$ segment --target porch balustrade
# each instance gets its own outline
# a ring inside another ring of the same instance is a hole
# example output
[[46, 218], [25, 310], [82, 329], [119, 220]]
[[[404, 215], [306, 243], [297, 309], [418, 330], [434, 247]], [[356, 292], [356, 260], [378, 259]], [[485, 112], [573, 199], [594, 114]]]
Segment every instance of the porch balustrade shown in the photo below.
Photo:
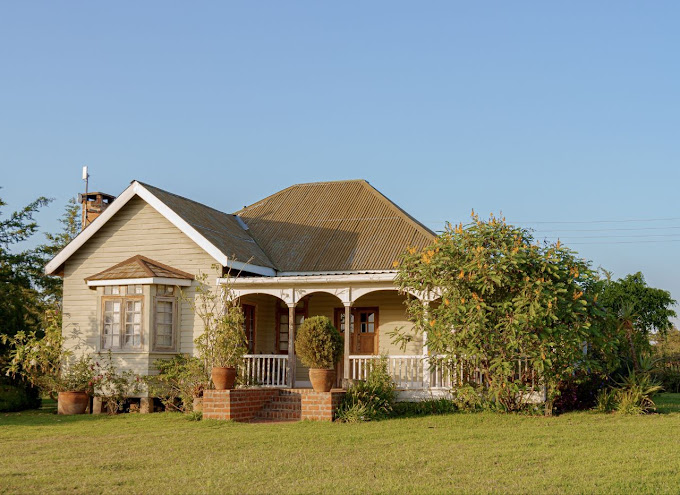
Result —
[[288, 387], [288, 355], [274, 354], [248, 354], [244, 356], [239, 375], [243, 378], [247, 385], [267, 387]]
[[[450, 358], [441, 356], [405, 355], [391, 355], [386, 357], [388, 373], [399, 390], [449, 389], [464, 383], [470, 383], [483, 384], [483, 378], [482, 373], [473, 360]], [[376, 355], [353, 355], [349, 357], [350, 363], [350, 378], [354, 380], [365, 380], [370, 370], [382, 356]], [[525, 359], [519, 359], [517, 365], [517, 373], [520, 378], [534, 385], [535, 376]]]

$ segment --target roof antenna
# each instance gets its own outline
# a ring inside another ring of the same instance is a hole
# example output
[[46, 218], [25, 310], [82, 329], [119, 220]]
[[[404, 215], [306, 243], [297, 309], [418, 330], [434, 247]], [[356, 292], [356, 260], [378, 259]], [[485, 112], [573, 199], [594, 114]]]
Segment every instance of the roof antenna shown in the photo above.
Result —
[[82, 179], [85, 183], [85, 195], [87, 198], [88, 191], [89, 179], [88, 166], [83, 166], [82, 173]]

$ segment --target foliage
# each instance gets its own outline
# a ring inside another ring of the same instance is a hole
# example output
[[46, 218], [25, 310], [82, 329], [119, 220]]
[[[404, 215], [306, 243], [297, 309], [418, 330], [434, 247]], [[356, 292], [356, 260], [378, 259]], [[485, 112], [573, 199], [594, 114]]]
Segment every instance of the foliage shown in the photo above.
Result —
[[600, 392], [606, 388], [611, 384], [611, 380], [607, 374], [594, 371], [584, 370], [578, 370], [567, 380], [559, 383], [559, 394], [555, 402], [555, 408], [556, 412], [561, 413], [572, 411], [593, 409], [596, 406]]
[[322, 316], [315, 316], [306, 319], [296, 331], [295, 345], [296, 353], [304, 366], [311, 368], [329, 369], [333, 368], [342, 354], [343, 348], [343, 337], [335, 328], [328, 317]]
[[622, 376], [615, 386], [601, 391], [598, 397], [596, 409], [601, 412], [610, 412], [614, 411], [624, 414], [643, 414], [655, 411], [656, 407], [653, 397], [662, 391], [663, 387], [654, 377], [653, 372], [656, 362], [648, 358], [642, 358], [640, 362], [640, 370], [629, 369], [627, 374]]
[[671, 318], [675, 317], [676, 313], [672, 308], [676, 303], [668, 291], [648, 286], [642, 273], [638, 272], [615, 281], [608, 275], [606, 280], [602, 286], [599, 300], [601, 305], [606, 309], [612, 323], [617, 328], [618, 340], [618, 353], [623, 362], [631, 363], [635, 369], [639, 369], [638, 355], [651, 352], [650, 339], [655, 333], [662, 337], [672, 328]]
[[63, 362], [73, 356], [71, 352], [64, 350], [63, 345], [64, 340], [62, 334], [60, 319], [54, 312], [48, 311], [45, 315], [44, 331], [42, 336], [40, 332], [34, 330], [29, 332], [19, 331], [13, 336], [2, 335], [1, 339], [4, 344], [9, 344], [9, 356], [7, 370], [7, 375], [18, 376], [40, 389], [54, 398], [61, 387], [58, 384]]
[[236, 367], [240, 364], [247, 349], [247, 340], [244, 329], [244, 315], [237, 298], [233, 294], [228, 284], [224, 286], [221, 294], [217, 291], [213, 290], [207, 282], [209, 276], [204, 273], [197, 276], [195, 299], [190, 299], [189, 303], [195, 313], [202, 321], [204, 330], [194, 341], [199, 354], [204, 363], [205, 368], [209, 370], [213, 367]]
[[61, 392], [69, 391], [76, 392], [85, 392], [92, 394], [95, 383], [96, 370], [95, 365], [92, 359], [89, 355], [82, 355], [76, 358], [66, 358], [63, 362], [58, 376], [54, 377], [52, 389]]
[[652, 348], [653, 355], [658, 358], [659, 362], [657, 367], [654, 371], [654, 375], [661, 383], [664, 388], [667, 392], [680, 392], [680, 330], [674, 327], [663, 335], [655, 335]]
[[[546, 414], [552, 414], [553, 403], [559, 393], [558, 385], [579, 368], [599, 366], [583, 353], [584, 344], [608, 351], [608, 341], [603, 324], [604, 312], [596, 305], [598, 277], [589, 264], [560, 243], [535, 243], [528, 230], [507, 224], [504, 218], [491, 217], [484, 222], [473, 212], [471, 224], [448, 227], [431, 245], [419, 250], [411, 247], [395, 264], [399, 270], [396, 282], [403, 292], [439, 295], [441, 303], [432, 305], [411, 296], [407, 302], [408, 313], [418, 333], [427, 333], [429, 351], [433, 354], [470, 361], [481, 371], [487, 397], [502, 409], [510, 411], [524, 409], [538, 382], [517, 371], [517, 362], [525, 360], [547, 390]], [[404, 345], [413, 337], [403, 333], [394, 333], [395, 340]]]
[[[53, 258], [81, 232], [81, 207], [75, 198], [70, 198], [64, 209], [64, 212], [59, 220], [62, 226], [62, 230], [58, 233], [44, 233], [48, 241], [37, 248], [37, 252], [42, 257], [45, 262]], [[61, 277], [53, 276], [43, 276], [43, 295], [46, 301], [51, 304], [60, 307], [63, 294], [63, 281]]]
[[0, 377], [0, 412], [19, 411], [29, 409], [34, 409], [39, 407], [41, 402], [38, 389], [28, 384], [19, 382], [15, 382], [6, 378]]
[[106, 409], [109, 414], [116, 414], [122, 410], [127, 400], [132, 396], [141, 392], [143, 383], [139, 375], [130, 370], [123, 371], [119, 371], [113, 362], [111, 351], [106, 354], [98, 356], [95, 366], [96, 373], [93, 380], [96, 392], [102, 399]]
[[396, 387], [388, 372], [387, 361], [386, 357], [381, 357], [378, 361], [373, 363], [368, 371], [366, 380], [358, 382], [350, 386], [338, 410], [338, 420], [345, 422], [371, 421], [387, 418], [392, 414], [396, 395]]
[[[30, 238], [37, 232], [38, 224], [33, 217], [39, 210], [49, 204], [50, 200], [44, 197], [40, 197], [20, 210], [13, 212], [6, 218], [0, 218], [0, 334], [12, 338], [19, 332], [29, 333], [41, 331], [42, 316], [46, 307], [41, 291], [46, 279], [43, 273], [43, 258], [36, 249], [18, 250], [17, 246]], [[10, 342], [4, 339], [0, 345], [0, 367], [2, 367]], [[0, 197], [0, 211], [7, 204]]]
[[455, 412], [459, 409], [453, 400], [445, 398], [438, 399], [429, 399], [417, 402], [398, 402], [394, 404], [392, 416], [397, 417], [407, 417], [433, 415], [447, 414]]
[[159, 370], [157, 375], [149, 375], [144, 378], [151, 396], [159, 397], [167, 409], [174, 409], [184, 412], [192, 411], [193, 405], [193, 399], [202, 396], [203, 390], [208, 387], [210, 378], [201, 359], [187, 354], [174, 356], [170, 359], [159, 359], [154, 361], [154, 367]]

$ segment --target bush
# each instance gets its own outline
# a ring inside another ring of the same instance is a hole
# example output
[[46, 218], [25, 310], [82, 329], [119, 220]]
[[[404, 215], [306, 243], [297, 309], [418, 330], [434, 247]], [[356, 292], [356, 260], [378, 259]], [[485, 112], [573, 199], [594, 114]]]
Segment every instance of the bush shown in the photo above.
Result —
[[184, 412], [193, 411], [193, 399], [202, 396], [203, 390], [207, 388], [210, 378], [201, 359], [187, 355], [179, 355], [169, 359], [159, 359], [154, 362], [154, 366], [159, 370], [158, 374], [144, 377], [149, 389], [150, 396], [159, 397], [166, 409], [174, 409]]
[[115, 414], [121, 411], [128, 399], [138, 393], [142, 391], [142, 382], [139, 376], [130, 370], [121, 372], [118, 371], [113, 363], [111, 352], [104, 356], [100, 356], [98, 361], [94, 364], [98, 375], [95, 376], [96, 390], [102, 397], [103, 402], [109, 414]]
[[666, 392], [680, 393], [680, 360], [671, 360], [663, 359], [659, 366], [653, 373], [655, 379], [660, 382]]
[[343, 337], [335, 328], [328, 317], [322, 316], [315, 316], [306, 319], [300, 326], [297, 332], [295, 340], [295, 346], [296, 352], [303, 365], [310, 368], [327, 369], [333, 368], [342, 354], [343, 342]]
[[559, 394], [554, 404], [555, 409], [557, 413], [591, 409], [597, 405], [598, 400], [598, 396], [602, 390], [609, 386], [611, 380], [606, 376], [597, 373], [580, 370], [574, 374], [572, 378], [559, 384], [558, 388]]
[[34, 387], [29, 384], [2, 379], [0, 379], [0, 412], [18, 411], [30, 409], [35, 409], [40, 407], [41, 401], [38, 388]]
[[598, 397], [596, 409], [601, 412], [616, 412], [624, 414], [643, 414], [652, 412], [656, 410], [656, 406], [653, 399], [654, 395], [663, 390], [662, 386], [656, 381], [650, 372], [637, 372], [631, 369], [614, 388], [602, 390]]
[[399, 402], [394, 405], [393, 412], [393, 416], [404, 417], [447, 414], [455, 412], [458, 410], [456, 404], [453, 400], [444, 398], [438, 399], [430, 399], [418, 402]]
[[368, 372], [366, 381], [357, 382], [349, 388], [338, 410], [338, 420], [345, 422], [369, 421], [383, 419], [392, 415], [396, 396], [396, 387], [388, 372], [386, 358], [382, 357], [379, 361], [373, 364]]

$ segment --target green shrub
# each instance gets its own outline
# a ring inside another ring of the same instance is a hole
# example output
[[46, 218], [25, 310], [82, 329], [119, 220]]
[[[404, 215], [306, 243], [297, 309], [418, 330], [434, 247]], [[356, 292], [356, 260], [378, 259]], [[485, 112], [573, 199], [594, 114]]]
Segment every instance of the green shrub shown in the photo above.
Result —
[[322, 316], [315, 316], [305, 319], [298, 329], [295, 340], [295, 345], [296, 353], [304, 366], [311, 368], [328, 369], [333, 368], [342, 354], [343, 342], [343, 337], [335, 328], [328, 317]]
[[116, 414], [122, 411], [128, 399], [142, 391], [142, 380], [137, 374], [130, 370], [124, 371], [119, 371], [113, 363], [112, 354], [110, 351], [105, 355], [100, 355], [95, 363], [95, 367], [97, 374], [94, 379], [96, 385], [95, 392], [101, 396], [104, 405], [109, 414]]
[[382, 357], [368, 369], [367, 379], [356, 383], [349, 388], [338, 410], [338, 420], [345, 422], [370, 421], [384, 419], [392, 414], [396, 397], [396, 387], [388, 372], [386, 358]]
[[9, 381], [1, 378], [0, 383], [0, 412], [19, 411], [29, 409], [35, 409], [40, 407], [41, 401], [38, 388], [25, 383]]
[[596, 409], [601, 412], [610, 412], [614, 411], [624, 414], [643, 414], [655, 411], [656, 407], [653, 398], [658, 393], [664, 389], [655, 379], [649, 369], [638, 372], [631, 370], [611, 389], [600, 392], [597, 402]]
[[193, 399], [202, 396], [210, 381], [210, 376], [204, 365], [204, 360], [185, 354], [166, 359], [159, 359], [153, 362], [159, 373], [156, 375], [150, 375], [144, 378], [149, 390], [150, 396], [159, 397], [166, 409], [173, 409], [185, 412], [193, 411]]
[[659, 381], [666, 392], [676, 393], [680, 393], [680, 360], [672, 359], [674, 360], [663, 359], [656, 370], [652, 373], [657, 381]]
[[449, 414], [457, 411], [458, 409], [455, 402], [453, 400], [444, 398], [438, 399], [430, 399], [418, 402], [398, 402], [394, 405], [393, 416], [404, 417], [432, 415]]

